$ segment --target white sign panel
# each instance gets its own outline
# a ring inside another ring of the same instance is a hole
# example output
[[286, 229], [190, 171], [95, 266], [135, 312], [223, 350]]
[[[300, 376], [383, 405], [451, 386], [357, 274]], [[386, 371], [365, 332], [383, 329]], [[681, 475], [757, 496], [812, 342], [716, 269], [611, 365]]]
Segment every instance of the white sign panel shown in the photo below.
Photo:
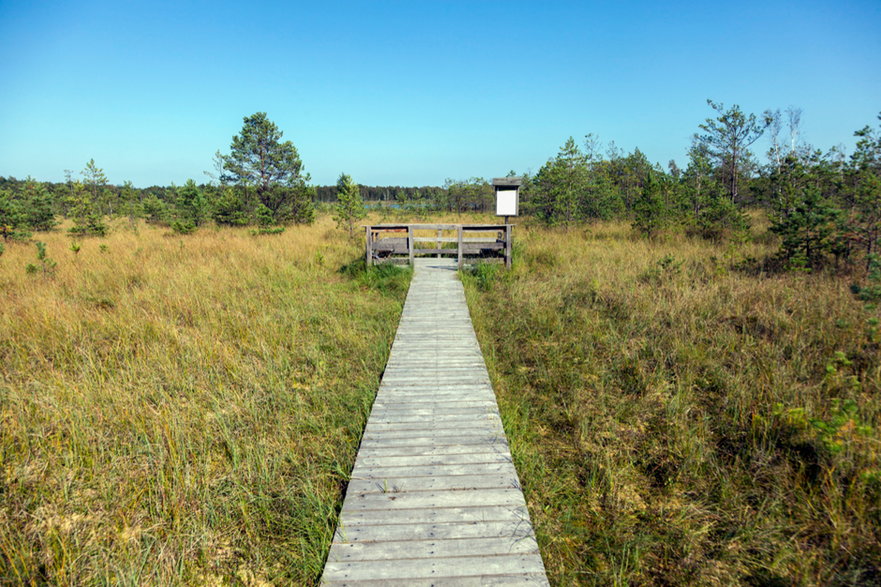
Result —
[[518, 188], [496, 188], [496, 216], [518, 216]]

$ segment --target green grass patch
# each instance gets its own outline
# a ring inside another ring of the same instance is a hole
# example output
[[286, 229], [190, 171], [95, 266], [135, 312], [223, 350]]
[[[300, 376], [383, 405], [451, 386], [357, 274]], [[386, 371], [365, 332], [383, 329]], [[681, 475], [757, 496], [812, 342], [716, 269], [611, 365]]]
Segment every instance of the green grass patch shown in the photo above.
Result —
[[385, 295], [397, 296], [406, 295], [412, 275], [412, 268], [408, 266], [402, 266], [390, 264], [380, 264], [366, 267], [363, 259], [356, 259], [341, 267], [340, 273], [347, 276], [363, 287], [377, 291]]
[[517, 230], [523, 248], [512, 271], [497, 276], [480, 267], [463, 277], [474, 323], [489, 368], [548, 572], [553, 584], [721, 584], [782, 585], [799, 584], [876, 585], [881, 579], [881, 353], [877, 328], [878, 310], [856, 299], [840, 276], [817, 274], [746, 274], [735, 269], [745, 258], [764, 258], [772, 249], [764, 244], [721, 245], [681, 237], [658, 243], [635, 239], [624, 225], [611, 223], [592, 226], [591, 231]]

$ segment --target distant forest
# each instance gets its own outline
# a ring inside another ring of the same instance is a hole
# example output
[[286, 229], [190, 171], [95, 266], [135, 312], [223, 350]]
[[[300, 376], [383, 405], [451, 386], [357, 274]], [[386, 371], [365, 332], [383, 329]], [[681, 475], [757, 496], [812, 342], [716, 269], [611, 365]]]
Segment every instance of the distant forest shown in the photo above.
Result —
[[[366, 202], [404, 202], [418, 200], [430, 200], [437, 201], [446, 191], [446, 187], [434, 186], [375, 186], [359, 185], [362, 199]], [[126, 189], [131, 189], [141, 203], [153, 195], [163, 202], [174, 202], [177, 186], [153, 186], [141, 188], [107, 184], [101, 187], [108, 191], [107, 197], [121, 203], [124, 199], [122, 192]], [[64, 202], [70, 192], [74, 178], [66, 182], [36, 182], [40, 188], [46, 191], [52, 201], [57, 203], [58, 214], [64, 216], [65, 207]], [[24, 194], [26, 185], [31, 179], [0, 176], [0, 191], [4, 191], [8, 194]], [[314, 202], [333, 203], [337, 201], [338, 186], [334, 185], [314, 186]], [[199, 189], [210, 191], [214, 186], [209, 183], [196, 184]]]
[[[781, 236], [783, 257], [790, 266], [809, 268], [859, 259], [869, 267], [878, 250], [881, 233], [881, 126], [858, 129], [855, 151], [849, 155], [834, 147], [825, 151], [804, 143], [800, 137], [801, 110], [793, 108], [752, 114], [708, 100], [712, 115], [697, 125], [684, 168], [672, 160], [664, 167], [653, 163], [637, 148], [628, 154], [588, 133], [580, 142], [570, 137], [535, 174], [522, 174], [521, 210], [543, 224], [566, 227], [597, 220], [627, 219], [638, 233], [651, 237], [673, 230], [708, 239], [740, 238], [749, 227], [748, 206], [767, 209], [772, 231]], [[274, 226], [313, 220], [316, 206], [336, 206], [340, 186], [310, 186], [294, 144], [281, 141], [281, 131], [261, 112], [245, 118], [242, 133], [234, 138], [228, 155], [216, 154], [217, 172], [208, 183], [136, 188], [129, 183], [111, 186], [93, 160], [75, 178], [72, 172], [62, 184], [0, 176], [0, 234], [4, 239], [25, 238], [33, 231], [53, 229], [59, 216], [73, 220], [72, 235], [103, 235], [106, 231], [105, 218], [119, 216], [167, 225], [180, 232], [191, 232], [209, 220], [218, 224]], [[443, 186], [358, 186], [361, 201], [369, 207], [409, 213], [492, 211], [494, 204], [492, 186], [486, 177], [458, 180], [448, 179]], [[276, 168], [260, 168], [266, 143]], [[758, 156], [760, 138], [765, 139], [764, 157]]]

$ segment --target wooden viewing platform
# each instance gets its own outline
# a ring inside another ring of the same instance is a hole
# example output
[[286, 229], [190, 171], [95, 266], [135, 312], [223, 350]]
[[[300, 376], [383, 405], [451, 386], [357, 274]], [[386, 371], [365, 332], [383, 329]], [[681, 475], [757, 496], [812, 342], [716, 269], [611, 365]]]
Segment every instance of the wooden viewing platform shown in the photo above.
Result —
[[[368, 266], [378, 262], [391, 262], [407, 260], [412, 266], [417, 255], [456, 256], [458, 268], [463, 268], [466, 256], [479, 256], [482, 260], [503, 259], [507, 267], [511, 268], [513, 224], [382, 224], [365, 226], [366, 232], [366, 262]], [[430, 242], [434, 247], [418, 246]]]
[[358, 453], [322, 579], [324, 585], [454, 585], [548, 584], [485, 364], [473, 330], [462, 286], [452, 259], [418, 258], [394, 344]]

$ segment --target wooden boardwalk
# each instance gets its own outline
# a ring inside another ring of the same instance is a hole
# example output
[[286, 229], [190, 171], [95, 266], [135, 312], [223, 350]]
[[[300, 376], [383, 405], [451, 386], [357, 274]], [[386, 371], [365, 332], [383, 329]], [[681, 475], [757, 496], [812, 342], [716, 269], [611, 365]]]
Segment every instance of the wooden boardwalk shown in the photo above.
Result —
[[322, 579], [323, 585], [461, 585], [548, 584], [482, 355], [473, 330], [455, 260], [417, 259], [413, 278], [391, 353], [360, 447]]

